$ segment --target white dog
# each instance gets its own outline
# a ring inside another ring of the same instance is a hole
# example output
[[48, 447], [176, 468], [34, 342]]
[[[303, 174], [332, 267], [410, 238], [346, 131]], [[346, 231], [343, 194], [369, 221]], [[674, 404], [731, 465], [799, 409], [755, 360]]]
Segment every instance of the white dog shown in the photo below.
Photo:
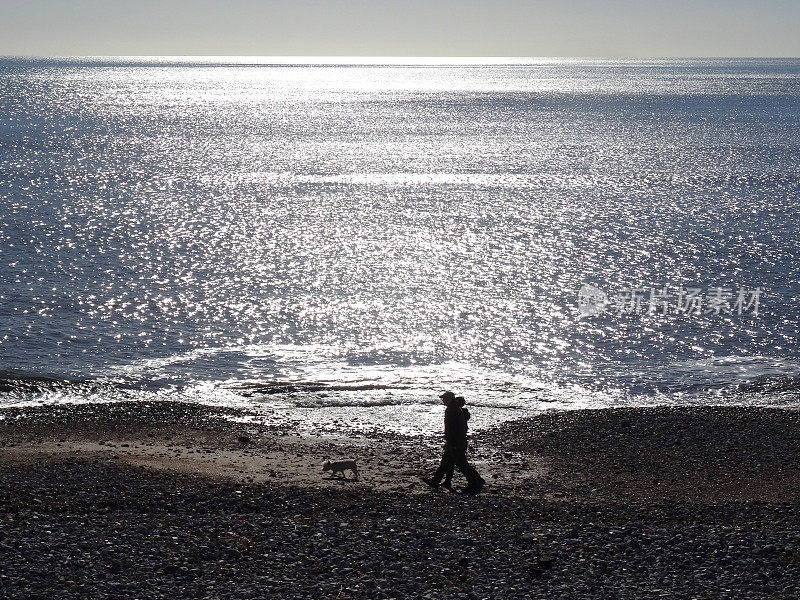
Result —
[[351, 470], [356, 481], [358, 478], [358, 472], [355, 460], [349, 459], [344, 460], [334, 461], [326, 460], [323, 464], [323, 472], [327, 471], [331, 471], [331, 477], [339, 473], [341, 477], [345, 477], [344, 470]]

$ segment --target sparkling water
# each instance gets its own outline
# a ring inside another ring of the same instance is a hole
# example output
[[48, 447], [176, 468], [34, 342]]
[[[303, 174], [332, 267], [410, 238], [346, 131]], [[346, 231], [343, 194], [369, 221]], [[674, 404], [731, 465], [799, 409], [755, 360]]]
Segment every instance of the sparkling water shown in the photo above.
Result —
[[[356, 423], [414, 431], [442, 418], [437, 393], [449, 388], [468, 397], [478, 426], [545, 408], [687, 403], [797, 404], [800, 385], [800, 236], [800, 60], [499, 60], [329, 64], [265, 59], [4, 59], [0, 60], [0, 403], [105, 401], [170, 397], [195, 402], [236, 404], [301, 422]], [[587, 313], [580, 305], [579, 290], [586, 285], [606, 300]], [[679, 305], [693, 289], [701, 305]]]

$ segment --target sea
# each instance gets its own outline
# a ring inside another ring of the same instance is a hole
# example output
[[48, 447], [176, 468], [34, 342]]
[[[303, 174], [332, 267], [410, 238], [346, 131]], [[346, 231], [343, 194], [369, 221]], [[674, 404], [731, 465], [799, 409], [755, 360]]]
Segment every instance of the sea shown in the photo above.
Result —
[[547, 410], [664, 405], [800, 406], [800, 59], [672, 59], [668, 60], [210, 57], [30, 58], [0, 57], [0, 407], [165, 400], [242, 408], [240, 419], [287, 425], [309, 432], [370, 431], [418, 434], [441, 429], [440, 393], [449, 389], [466, 398], [476, 429]]

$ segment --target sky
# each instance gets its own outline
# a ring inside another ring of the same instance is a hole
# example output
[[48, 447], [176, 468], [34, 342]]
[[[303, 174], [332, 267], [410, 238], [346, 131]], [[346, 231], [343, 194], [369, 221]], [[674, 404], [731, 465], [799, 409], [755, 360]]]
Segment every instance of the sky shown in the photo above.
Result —
[[709, 56], [800, 57], [800, 0], [661, 0], [610, 0], [605, 2], [582, 0], [465, 0], [457, 1], [368, 0], [298, 0], [281, 2], [246, 0], [0, 0], [0, 55], [43, 56], [88, 55], [239, 55], [280, 56], [479, 56], [674, 57]]

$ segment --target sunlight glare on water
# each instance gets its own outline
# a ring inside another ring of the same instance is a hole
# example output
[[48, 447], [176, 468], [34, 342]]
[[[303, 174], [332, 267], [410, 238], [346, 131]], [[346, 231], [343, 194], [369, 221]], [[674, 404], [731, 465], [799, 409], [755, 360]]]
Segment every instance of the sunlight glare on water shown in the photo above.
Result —
[[[280, 64], [274, 59], [162, 59], [4, 60], [0, 63], [0, 301], [0, 370], [12, 380], [39, 375], [56, 379], [114, 381], [177, 393], [264, 406], [409, 406], [424, 412], [437, 407], [435, 391], [452, 386], [491, 411], [678, 401], [774, 401], [737, 392], [782, 389], [781, 402], [797, 387], [798, 310], [797, 175], [800, 158], [800, 65], [792, 61], [591, 61], [498, 59], [495, 64], [419, 61]], [[646, 286], [763, 287], [762, 311], [756, 315], [604, 315], [579, 320], [577, 290], [587, 281], [606, 290]]]

